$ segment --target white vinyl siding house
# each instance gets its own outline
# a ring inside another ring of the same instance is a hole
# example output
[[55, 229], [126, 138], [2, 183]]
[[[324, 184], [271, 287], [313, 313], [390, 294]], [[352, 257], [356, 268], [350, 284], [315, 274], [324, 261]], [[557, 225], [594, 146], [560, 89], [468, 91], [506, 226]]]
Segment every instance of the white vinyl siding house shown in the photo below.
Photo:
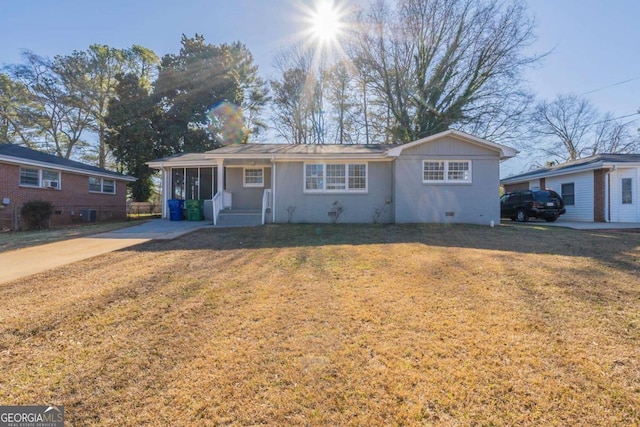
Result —
[[621, 169], [611, 173], [611, 210], [611, 222], [640, 222], [640, 207], [639, 194], [640, 168], [634, 169]]
[[[573, 190], [573, 204], [569, 203], [565, 207], [567, 212], [560, 219], [578, 221], [640, 223], [640, 154], [599, 154], [556, 166], [541, 169], [502, 179], [501, 183], [506, 192], [524, 189], [552, 189], [562, 195], [563, 187], [569, 191]], [[574, 184], [572, 188], [566, 184]]]
[[588, 172], [574, 173], [546, 179], [546, 183], [545, 188], [553, 190], [562, 195], [562, 184], [573, 183], [574, 196], [574, 205], [566, 204], [566, 212], [561, 218], [562, 220], [581, 221], [594, 221], [594, 214], [593, 171]]

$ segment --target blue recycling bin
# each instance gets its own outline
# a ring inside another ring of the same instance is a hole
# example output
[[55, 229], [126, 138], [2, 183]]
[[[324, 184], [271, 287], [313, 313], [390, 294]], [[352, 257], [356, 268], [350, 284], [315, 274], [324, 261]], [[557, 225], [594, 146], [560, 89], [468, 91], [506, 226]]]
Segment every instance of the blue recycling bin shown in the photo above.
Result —
[[176, 199], [169, 199], [168, 201], [169, 217], [170, 221], [182, 221], [183, 219], [184, 200]]

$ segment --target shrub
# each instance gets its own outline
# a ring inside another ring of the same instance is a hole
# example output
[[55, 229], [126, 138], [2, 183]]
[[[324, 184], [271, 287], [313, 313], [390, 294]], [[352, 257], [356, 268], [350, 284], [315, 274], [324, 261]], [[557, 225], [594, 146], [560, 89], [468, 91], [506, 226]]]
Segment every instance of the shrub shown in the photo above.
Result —
[[34, 201], [29, 201], [24, 204], [21, 209], [21, 218], [26, 229], [31, 230], [40, 230], [49, 228], [49, 220], [53, 213], [53, 207], [50, 201], [32, 200]]

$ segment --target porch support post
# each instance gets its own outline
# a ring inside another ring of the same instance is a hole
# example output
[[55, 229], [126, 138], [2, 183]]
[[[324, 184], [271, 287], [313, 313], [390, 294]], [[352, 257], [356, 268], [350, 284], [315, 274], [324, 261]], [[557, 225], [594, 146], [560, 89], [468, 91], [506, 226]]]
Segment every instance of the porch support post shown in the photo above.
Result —
[[162, 170], [162, 199], [161, 197], [162, 203], [162, 218], [166, 219], [169, 217], [167, 204], [170, 197], [171, 183], [171, 179], [172, 175], [169, 173], [170, 169], [167, 167], [163, 167]]
[[276, 216], [276, 206], [275, 202], [276, 190], [276, 163], [274, 157], [271, 160], [271, 202], [272, 223], [275, 224]]
[[220, 192], [220, 193], [224, 191], [224, 162], [223, 160], [219, 160], [217, 164], [217, 186], [216, 193]]

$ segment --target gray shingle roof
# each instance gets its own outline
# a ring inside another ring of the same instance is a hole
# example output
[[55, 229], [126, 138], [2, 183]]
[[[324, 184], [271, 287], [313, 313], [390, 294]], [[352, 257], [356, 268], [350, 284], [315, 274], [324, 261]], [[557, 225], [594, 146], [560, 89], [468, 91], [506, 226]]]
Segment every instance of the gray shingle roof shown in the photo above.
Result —
[[131, 180], [131, 177], [105, 169], [52, 155], [25, 147], [9, 143], [0, 143], [0, 158], [7, 157], [48, 165], [53, 169], [71, 169], [84, 172], [88, 174], [93, 173], [103, 175], [109, 175], [120, 179]]
[[224, 158], [250, 158], [291, 157], [321, 157], [342, 156], [384, 157], [389, 150], [399, 146], [390, 144], [373, 144], [369, 145], [355, 144], [303, 144], [299, 145], [291, 144], [273, 144], [250, 143], [230, 145], [203, 153], [182, 153], [154, 160], [149, 163], [158, 163], [167, 162], [178, 163], [199, 162], [207, 159]]
[[207, 152], [207, 154], [220, 154], [225, 155], [229, 154], [256, 155], [282, 154], [287, 155], [311, 155], [318, 154], [322, 155], [335, 154], [382, 154], [398, 145], [380, 144], [363, 145], [359, 144], [301, 144], [297, 145], [293, 144], [251, 144], [241, 144], [231, 145]]

